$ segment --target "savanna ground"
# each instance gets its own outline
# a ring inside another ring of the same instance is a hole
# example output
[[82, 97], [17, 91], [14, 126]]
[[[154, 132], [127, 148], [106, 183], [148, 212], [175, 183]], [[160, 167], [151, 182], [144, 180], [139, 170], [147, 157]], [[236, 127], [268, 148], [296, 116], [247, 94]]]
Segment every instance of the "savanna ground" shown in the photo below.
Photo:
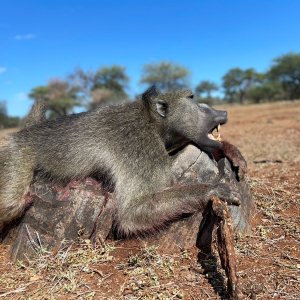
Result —
[[[238, 146], [248, 161], [250, 186], [256, 205], [256, 211], [253, 219], [252, 232], [246, 236], [236, 238], [236, 249], [238, 261], [239, 279], [246, 298], [253, 299], [300, 299], [300, 101], [270, 104], [226, 107], [229, 112], [229, 123], [222, 128], [222, 136]], [[0, 298], [5, 299], [176, 299], [226, 299], [222, 271], [219, 266], [215, 267], [212, 257], [206, 257], [201, 264], [197, 262], [197, 249], [170, 254], [162, 252], [154, 247], [147, 247], [139, 241], [132, 240], [112, 243], [95, 249], [86, 241], [82, 241], [80, 245], [59, 249], [54, 253], [41, 253], [38, 259], [31, 262], [12, 264], [9, 259], [9, 246], [0, 244]]]

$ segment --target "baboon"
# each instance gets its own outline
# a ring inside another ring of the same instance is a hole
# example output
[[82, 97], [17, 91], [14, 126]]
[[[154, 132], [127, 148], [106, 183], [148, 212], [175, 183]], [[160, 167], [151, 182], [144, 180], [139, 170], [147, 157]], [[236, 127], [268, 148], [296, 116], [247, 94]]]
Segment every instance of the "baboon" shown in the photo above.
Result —
[[32, 107], [30, 111], [24, 120], [22, 125], [24, 125], [21, 127], [27, 127], [46, 121], [46, 115], [47, 107], [45, 103], [41, 101], [37, 101]]
[[28, 189], [35, 173], [45, 174], [58, 181], [67, 182], [92, 176], [96, 174], [108, 178], [113, 185], [116, 196], [115, 206], [118, 229], [124, 234], [129, 234], [153, 230], [184, 213], [192, 213], [204, 207], [213, 193], [231, 204], [240, 205], [239, 194], [227, 183], [184, 185], [172, 185], [171, 169], [174, 157], [167, 152], [177, 145], [189, 141], [206, 152], [222, 151], [223, 144], [213, 137], [212, 130], [227, 122], [227, 112], [213, 109], [205, 105], [198, 105], [192, 101], [193, 96], [191, 92], [181, 90], [162, 94], [152, 86], [135, 102], [97, 109], [93, 111], [72, 115], [26, 127], [11, 136], [7, 144], [0, 152], [0, 231], [8, 223], [23, 213], [25, 206]]

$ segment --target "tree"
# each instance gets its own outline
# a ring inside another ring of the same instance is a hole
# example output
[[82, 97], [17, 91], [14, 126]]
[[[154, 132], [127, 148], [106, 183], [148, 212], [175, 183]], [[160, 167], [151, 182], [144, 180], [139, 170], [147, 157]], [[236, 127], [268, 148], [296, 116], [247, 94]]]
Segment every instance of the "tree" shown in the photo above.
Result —
[[93, 109], [93, 108], [113, 103], [118, 103], [123, 102], [128, 100], [128, 96], [126, 92], [127, 85], [129, 81], [129, 78], [126, 73], [125, 67], [115, 65], [108, 67], [103, 67], [97, 70], [96, 72], [92, 71], [84, 71], [80, 69], [75, 70], [69, 77], [71, 84], [75, 86], [79, 89], [81, 97], [84, 99], [88, 107]]
[[121, 66], [115, 65], [114, 65], [110, 67], [105, 67], [101, 68], [96, 72], [94, 82], [93, 90], [95, 89], [104, 88], [109, 90], [117, 94], [126, 96], [126, 94], [125, 90], [127, 86], [129, 79], [130, 78], [126, 75], [125, 68]]
[[76, 87], [72, 86], [66, 81], [59, 79], [54, 79], [49, 82], [47, 86], [40, 86], [33, 88], [29, 94], [29, 97], [38, 102], [43, 102], [45, 103], [50, 114], [49, 118], [55, 118], [60, 116], [64, 116], [70, 113], [72, 113], [75, 106], [80, 106], [81, 104], [77, 96], [78, 89]]
[[283, 89], [285, 92], [288, 99], [300, 99], [300, 53], [289, 53], [276, 58], [273, 60], [273, 64], [269, 70], [268, 75], [271, 80], [277, 81], [281, 84]]
[[90, 100], [90, 94], [93, 89], [94, 85], [94, 77], [95, 75], [93, 71], [89, 70], [90, 71], [85, 71], [81, 68], [77, 68], [68, 76], [67, 80], [71, 86], [76, 87], [74, 88], [78, 90], [78, 97], [80, 97], [82, 102], [87, 105], [87, 104]]
[[91, 92], [91, 101], [89, 104], [89, 108], [91, 109], [95, 109], [95, 108], [104, 106], [109, 105], [119, 104], [123, 103], [128, 102], [128, 98], [126, 94], [117, 93], [111, 90], [104, 88], [97, 88]]
[[254, 102], [255, 103], [259, 103], [265, 101], [274, 101], [283, 99], [284, 95], [284, 92], [279, 82], [266, 80], [260, 84], [252, 87], [248, 89], [247, 94], [247, 98]]
[[188, 86], [188, 79], [190, 72], [184, 67], [180, 65], [169, 62], [159, 62], [161, 63], [148, 64], [144, 66], [142, 73], [142, 77], [140, 82], [149, 86], [156, 85], [160, 90], [164, 92], [176, 89], [185, 88]]
[[223, 86], [225, 93], [225, 98], [230, 102], [236, 102], [242, 103], [244, 102], [247, 90], [262, 80], [262, 74], [257, 73], [253, 68], [243, 70], [239, 68], [233, 68], [228, 71], [222, 78], [223, 82], [222, 86]]
[[218, 86], [214, 82], [207, 80], [203, 80], [196, 86], [195, 91], [196, 95], [202, 98], [203, 98], [202, 94], [206, 94], [206, 99], [211, 99], [211, 93], [218, 90]]
[[7, 128], [16, 127], [19, 125], [20, 119], [19, 117], [14, 117], [8, 116], [6, 106], [6, 102], [2, 100], [1, 102], [0, 100], [0, 128]]
[[0, 101], [0, 128], [4, 128], [5, 126], [6, 121], [7, 117], [7, 114], [6, 105], [5, 101]]

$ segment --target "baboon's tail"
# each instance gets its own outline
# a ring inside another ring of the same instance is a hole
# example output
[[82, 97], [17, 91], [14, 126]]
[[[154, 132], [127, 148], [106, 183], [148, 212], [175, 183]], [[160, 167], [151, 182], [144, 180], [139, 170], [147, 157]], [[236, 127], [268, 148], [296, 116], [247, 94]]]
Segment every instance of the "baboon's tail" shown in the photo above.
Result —
[[42, 122], [46, 120], [46, 114], [47, 106], [44, 102], [40, 101], [36, 101], [32, 106], [30, 111], [24, 120], [23, 128], [24, 127], [28, 127]]
[[20, 216], [24, 210], [25, 206], [25, 194], [27, 193], [33, 174], [33, 164], [28, 155], [15, 146], [12, 139], [10, 144], [0, 150], [0, 233], [5, 225], [14, 219]]

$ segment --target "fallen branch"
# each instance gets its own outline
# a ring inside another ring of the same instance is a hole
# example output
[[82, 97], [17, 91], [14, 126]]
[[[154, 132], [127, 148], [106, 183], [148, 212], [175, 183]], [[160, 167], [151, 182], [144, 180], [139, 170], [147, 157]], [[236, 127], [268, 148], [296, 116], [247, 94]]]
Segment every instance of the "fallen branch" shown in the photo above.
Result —
[[232, 221], [226, 203], [214, 195], [211, 200], [212, 200], [212, 211], [216, 218], [217, 224], [217, 245], [222, 267], [225, 270], [227, 278], [227, 290], [232, 299], [238, 300], [242, 298], [242, 294], [239, 288], [238, 282], [236, 257], [234, 247], [234, 238], [232, 226]]

